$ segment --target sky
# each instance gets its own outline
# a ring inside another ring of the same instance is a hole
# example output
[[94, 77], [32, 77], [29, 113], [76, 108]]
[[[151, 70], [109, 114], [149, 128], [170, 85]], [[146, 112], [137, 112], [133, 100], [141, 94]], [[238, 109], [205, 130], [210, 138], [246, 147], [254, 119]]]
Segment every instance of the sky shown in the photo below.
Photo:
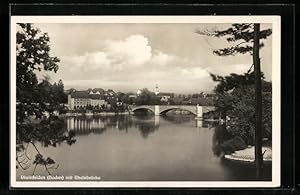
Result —
[[[114, 91], [131, 92], [135, 92], [139, 89], [145, 88], [154, 91], [156, 84], [161, 92], [186, 93], [211, 92], [216, 84], [209, 75], [209, 73], [219, 74], [224, 76], [233, 73], [242, 73], [247, 72], [252, 63], [252, 56], [249, 54], [221, 57], [213, 54], [213, 50], [223, 48], [231, 45], [224, 39], [199, 35], [194, 31], [199, 30], [225, 29], [231, 24], [144, 24], [140, 23], [124, 24], [80, 24], [38, 23], [40, 24], [33, 24], [43, 32], [48, 32], [50, 39], [51, 55], [60, 58], [59, 69], [56, 74], [47, 72], [39, 73], [39, 77], [46, 74], [50, 76], [52, 82], [62, 79], [66, 89], [71, 88], [82, 90], [93, 88], [113, 89]], [[267, 80], [271, 81], [272, 59], [272, 35], [264, 41], [265, 46], [260, 50], [261, 64], [261, 68], [264, 73]], [[262, 24], [260, 29], [271, 28], [270, 24]]]

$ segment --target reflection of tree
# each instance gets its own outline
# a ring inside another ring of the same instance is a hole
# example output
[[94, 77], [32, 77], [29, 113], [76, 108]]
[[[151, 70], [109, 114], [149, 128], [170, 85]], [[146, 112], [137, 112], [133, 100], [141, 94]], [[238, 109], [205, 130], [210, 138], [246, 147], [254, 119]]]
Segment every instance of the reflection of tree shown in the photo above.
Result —
[[172, 121], [171, 122], [179, 124], [184, 123], [191, 121], [194, 117], [195, 116], [181, 116], [183, 115], [178, 116], [174, 116], [162, 115], [163, 118], [168, 121]]
[[202, 127], [207, 128], [212, 126], [210, 125], [214, 123], [211, 122], [203, 120], [202, 125]]
[[152, 114], [148, 114], [143, 112], [140, 114], [136, 114], [132, 117], [134, 117], [134, 119], [141, 120], [150, 120], [154, 117], [153, 116]]
[[142, 137], [146, 139], [149, 135], [150, 134], [154, 132], [159, 128], [159, 125], [156, 125], [155, 122], [155, 117], [152, 115], [135, 115], [134, 117], [133, 124], [137, 127], [140, 132], [142, 136]]
[[[49, 175], [51, 174], [49, 170], [53, 169], [57, 169], [59, 165], [50, 157], [45, 158], [43, 154], [41, 153], [36, 145], [36, 142], [40, 142], [44, 148], [50, 146], [55, 147], [59, 144], [65, 141], [70, 145], [76, 142], [74, 138], [75, 134], [74, 131], [67, 132], [63, 130], [63, 121], [59, 119], [55, 116], [50, 116], [49, 118], [41, 120], [39, 123], [27, 123], [17, 124], [18, 133], [17, 134], [17, 153], [16, 160], [18, 164], [17, 168], [20, 167], [24, 170], [28, 169], [30, 167], [31, 159], [33, 164], [35, 165], [33, 175], [37, 166], [44, 166]], [[35, 149], [36, 153], [34, 161], [27, 153], [29, 146], [31, 146]]]
[[115, 126], [117, 125], [117, 129], [121, 131], [125, 130], [127, 133], [128, 129], [132, 126], [132, 121], [130, 116], [126, 115], [119, 115], [112, 117], [113, 120], [112, 125]]
[[149, 134], [153, 133], [156, 129], [155, 124], [152, 122], [139, 122], [141, 123], [137, 123], [136, 125], [138, 128], [142, 136], [142, 137], [146, 139], [149, 135]]
[[216, 123], [214, 127], [213, 142], [213, 147], [212, 149], [215, 155], [220, 156], [234, 152], [234, 151], [246, 148], [247, 146], [243, 139], [242, 138], [238, 136], [234, 136], [226, 130], [225, 124], [223, 125], [217, 124]]

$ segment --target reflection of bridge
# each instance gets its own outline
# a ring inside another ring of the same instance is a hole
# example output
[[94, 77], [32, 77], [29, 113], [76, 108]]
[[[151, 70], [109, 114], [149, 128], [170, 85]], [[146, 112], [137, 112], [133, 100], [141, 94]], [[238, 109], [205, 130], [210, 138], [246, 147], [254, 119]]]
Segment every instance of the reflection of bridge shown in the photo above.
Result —
[[136, 112], [135, 111], [144, 109], [152, 111], [156, 116], [167, 112], [171, 110], [177, 109], [184, 110], [188, 111], [195, 115], [199, 118], [203, 118], [203, 114], [214, 110], [215, 108], [212, 106], [208, 106], [190, 105], [139, 105], [135, 106], [130, 106], [132, 112]]

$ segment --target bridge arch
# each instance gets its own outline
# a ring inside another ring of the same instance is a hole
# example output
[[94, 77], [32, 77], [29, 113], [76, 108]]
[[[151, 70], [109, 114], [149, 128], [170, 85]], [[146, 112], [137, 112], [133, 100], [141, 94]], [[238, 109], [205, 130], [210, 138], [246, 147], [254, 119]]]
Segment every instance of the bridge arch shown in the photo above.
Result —
[[169, 111], [178, 109], [190, 112], [191, 114], [192, 112], [192, 114], [197, 116], [196, 110], [188, 109], [188, 108], [174, 107], [170, 107], [172, 108], [167, 108], [160, 110], [160, 114], [164, 114]]
[[212, 106], [186, 105], [139, 105], [135, 106], [131, 106], [130, 108], [130, 112], [134, 113], [135, 111], [140, 110], [149, 110], [155, 114], [155, 115], [159, 115], [167, 112], [168, 111], [176, 109], [179, 109], [187, 111], [195, 115], [196, 115], [196, 117], [202, 118], [204, 113], [206, 113], [214, 110], [216, 109]]
[[154, 113], [155, 113], [155, 111], [154, 107], [152, 108], [148, 106], [138, 106], [140, 107], [136, 107], [131, 110], [133, 112], [137, 111], [138, 110], [148, 110]]

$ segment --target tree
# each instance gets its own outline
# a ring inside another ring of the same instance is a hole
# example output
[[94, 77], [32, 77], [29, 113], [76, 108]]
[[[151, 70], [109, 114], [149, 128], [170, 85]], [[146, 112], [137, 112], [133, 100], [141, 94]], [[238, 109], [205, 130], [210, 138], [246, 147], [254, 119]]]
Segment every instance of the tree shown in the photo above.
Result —
[[57, 97], [57, 101], [60, 103], [67, 103], [67, 94], [65, 93], [63, 81], [60, 79], [57, 85], [57, 92], [56, 90]]
[[140, 105], [151, 105], [152, 103], [151, 98], [152, 100], [152, 95], [153, 97], [154, 93], [150, 91], [146, 88], [145, 88], [141, 90], [141, 94], [137, 97], [137, 101], [136, 103]]
[[121, 92], [118, 92], [117, 95], [118, 101], [120, 101], [126, 104], [129, 104], [129, 95]]
[[146, 88], [145, 88], [140, 91], [142, 92], [137, 98], [137, 103], [141, 104], [142, 105], [157, 105], [161, 104], [160, 99], [160, 97], [155, 95], [155, 93], [151, 91]]
[[[225, 140], [219, 139], [218, 144], [223, 151], [229, 153], [243, 149], [249, 145], [254, 145], [255, 135], [255, 109], [253, 105], [255, 104], [254, 73], [246, 73], [241, 75], [233, 74], [225, 77], [211, 74], [214, 81], [218, 82], [214, 90], [216, 95], [214, 102], [216, 109], [215, 113], [211, 113], [212, 117], [217, 117], [221, 115], [223, 119], [230, 118], [224, 125], [227, 129], [214, 130], [220, 132], [222, 130], [228, 134]], [[262, 134], [264, 138], [271, 140], [272, 136], [272, 87], [271, 83], [263, 80], [262, 85], [263, 97], [262, 108], [263, 112], [262, 119]]]
[[34, 166], [33, 175], [37, 166], [44, 166], [48, 173], [51, 174], [49, 170], [57, 167], [55, 161], [49, 157], [45, 158], [36, 145], [36, 142], [40, 142], [44, 147], [51, 146], [56, 147], [56, 143], [66, 142], [70, 145], [75, 142], [74, 138], [74, 132], [71, 131], [67, 133], [63, 130], [64, 125], [63, 121], [58, 118], [54, 112], [57, 111], [61, 112], [65, 109], [54, 99], [53, 86], [50, 84], [48, 76], [39, 84], [36, 74], [37, 71], [52, 71], [57, 72], [58, 68], [59, 58], [51, 56], [49, 43], [50, 39], [47, 33], [41, 33], [40, 30], [29, 23], [18, 23], [19, 29], [16, 35], [17, 46], [16, 51], [16, 59], [17, 73], [16, 78], [17, 92], [16, 97], [17, 101], [16, 112], [17, 117], [16, 126], [16, 130], [17, 144], [16, 148], [17, 152], [17, 156], [16, 160], [19, 168], [26, 169], [30, 167], [28, 163], [29, 158], [26, 152], [29, 146], [35, 147], [37, 153], [33, 162]]
[[[232, 101], [232, 97], [231, 92], [235, 89], [240, 87], [244, 87], [255, 84], [254, 83], [255, 78], [253, 72], [251, 73], [245, 73], [240, 75], [238, 74], [232, 73], [228, 76], [225, 76], [215, 75], [211, 73], [210, 76], [211, 76], [213, 81], [218, 82], [218, 83], [215, 87], [214, 91], [216, 94], [216, 98], [217, 98], [214, 104], [216, 108], [216, 112], [220, 114], [220, 116], [224, 121], [226, 118], [226, 113], [231, 110], [233, 109], [231, 101]], [[263, 77], [263, 74], [261, 74], [261, 77]]]
[[260, 30], [260, 24], [256, 23], [254, 24], [250, 23], [248, 24], [232, 24], [232, 26], [227, 29], [223, 30], [216, 30], [212, 32], [207, 32], [197, 31], [198, 34], [219, 37], [225, 37], [227, 41], [234, 44], [228, 47], [221, 49], [212, 51], [214, 52], [212, 53], [222, 56], [250, 53], [253, 57], [253, 63], [255, 75], [255, 131], [255, 159], [257, 171], [257, 177], [260, 178], [261, 176], [261, 171], [263, 163], [262, 148], [262, 139], [261, 135], [262, 129], [262, 103], [261, 80], [260, 63], [259, 52], [259, 48], [265, 44], [259, 42], [261, 39], [265, 39], [272, 34], [272, 29]]
[[[255, 113], [255, 108], [252, 106], [255, 102], [254, 95], [254, 72], [239, 75], [237, 74], [231, 74], [228, 76], [220, 76], [211, 74], [214, 81], [218, 83], [214, 89], [216, 96], [214, 103], [217, 112], [210, 113], [212, 117], [218, 117], [220, 113], [223, 118], [229, 117], [231, 119], [223, 125], [215, 127], [215, 134], [226, 135], [225, 137], [220, 137], [216, 140], [214, 140], [213, 149], [216, 154], [226, 154], [246, 148], [249, 145], [254, 145]], [[272, 87], [271, 83], [263, 80], [262, 84], [263, 94], [263, 102], [262, 106], [263, 110], [263, 137], [271, 140], [272, 134]]]

